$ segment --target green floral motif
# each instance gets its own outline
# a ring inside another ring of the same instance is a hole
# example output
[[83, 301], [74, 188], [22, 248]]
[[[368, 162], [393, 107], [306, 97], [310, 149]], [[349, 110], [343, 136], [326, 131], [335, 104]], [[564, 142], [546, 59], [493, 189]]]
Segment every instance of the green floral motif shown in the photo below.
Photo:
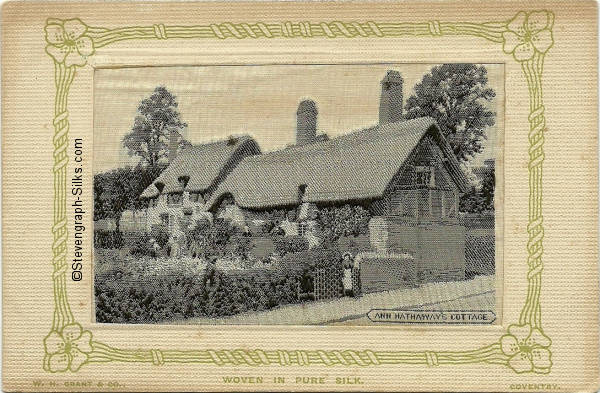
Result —
[[505, 53], [512, 54], [516, 60], [520, 62], [530, 60], [534, 55], [536, 51], [544, 55], [554, 43], [552, 31], [554, 20], [553, 13], [546, 11], [535, 11], [528, 13], [521, 11], [507, 24], [507, 31], [502, 33], [503, 41], [503, 49]]
[[85, 34], [88, 28], [79, 18], [69, 19], [63, 21], [54, 19], [48, 20], [44, 30], [46, 34], [45, 38], [47, 42], [46, 51], [57, 63], [64, 63], [66, 67], [77, 66], [84, 67], [87, 63], [87, 59], [95, 52], [93, 40]]
[[91, 332], [87, 330], [83, 331], [81, 325], [77, 323], [74, 323], [64, 326], [60, 333], [54, 329], [44, 340], [44, 344], [46, 355], [46, 366], [49, 372], [63, 372], [68, 370], [75, 372], [79, 370], [81, 366], [88, 361], [88, 355], [93, 352], [92, 341], [92, 336]]
[[509, 357], [508, 366], [513, 369], [516, 373], [522, 373], [531, 372], [543, 374], [549, 373], [552, 365], [550, 348], [551, 340], [538, 328], [532, 328], [530, 324], [520, 325], [513, 324], [508, 327], [508, 334], [502, 336], [500, 341], [502, 352]]

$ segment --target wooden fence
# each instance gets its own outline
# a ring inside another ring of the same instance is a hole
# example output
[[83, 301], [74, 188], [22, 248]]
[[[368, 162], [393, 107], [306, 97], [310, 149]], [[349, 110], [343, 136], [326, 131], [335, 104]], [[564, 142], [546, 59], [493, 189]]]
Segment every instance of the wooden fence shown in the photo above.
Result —
[[342, 272], [338, 269], [328, 268], [321, 268], [316, 270], [314, 282], [315, 300], [319, 300], [335, 298], [343, 296]]

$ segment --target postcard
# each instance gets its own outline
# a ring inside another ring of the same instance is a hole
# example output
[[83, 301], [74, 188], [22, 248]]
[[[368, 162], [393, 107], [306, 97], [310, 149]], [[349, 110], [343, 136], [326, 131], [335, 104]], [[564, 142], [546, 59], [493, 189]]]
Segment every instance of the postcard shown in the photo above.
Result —
[[3, 208], [3, 389], [11, 391], [594, 391], [598, 390], [597, 132], [597, 8], [591, 1], [530, 3], [506, 2], [278, 2], [231, 3], [19, 2], [5, 3], [2, 14]]

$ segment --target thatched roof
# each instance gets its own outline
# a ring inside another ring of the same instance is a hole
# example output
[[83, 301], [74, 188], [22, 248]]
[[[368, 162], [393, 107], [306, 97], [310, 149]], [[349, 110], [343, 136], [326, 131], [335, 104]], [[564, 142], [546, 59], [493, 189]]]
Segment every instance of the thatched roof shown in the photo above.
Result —
[[226, 140], [191, 146], [179, 154], [175, 159], [147, 189], [141, 194], [140, 198], [150, 198], [158, 196], [159, 192], [155, 184], [164, 184], [162, 193], [182, 192], [180, 180], [181, 177], [189, 177], [186, 188], [187, 191], [193, 191], [204, 192], [220, 177], [232, 169], [237, 157], [238, 161], [243, 154], [259, 154], [260, 150], [254, 139], [248, 136], [240, 136], [238, 137], [231, 137]]
[[299, 204], [299, 187], [306, 184], [303, 201], [319, 203], [381, 198], [394, 176], [400, 169], [411, 153], [425, 135], [432, 135], [447, 158], [445, 162], [449, 172], [459, 188], [465, 190], [466, 180], [448, 143], [442, 135], [434, 119], [425, 117], [405, 121], [385, 124], [351, 133], [326, 141], [293, 147], [270, 153], [245, 157], [218, 187], [209, 200], [206, 207], [210, 209], [217, 205], [224, 196], [231, 194], [239, 206], [247, 208], [266, 208], [278, 206]]

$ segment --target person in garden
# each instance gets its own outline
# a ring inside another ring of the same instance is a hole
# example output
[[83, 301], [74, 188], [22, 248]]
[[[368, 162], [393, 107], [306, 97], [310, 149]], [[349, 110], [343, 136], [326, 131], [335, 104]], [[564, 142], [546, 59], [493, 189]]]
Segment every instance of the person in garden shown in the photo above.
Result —
[[354, 265], [354, 260], [352, 254], [349, 252], [345, 252], [342, 257], [342, 263], [343, 273], [342, 280], [344, 291], [344, 296], [353, 296], [352, 274], [352, 270]]

